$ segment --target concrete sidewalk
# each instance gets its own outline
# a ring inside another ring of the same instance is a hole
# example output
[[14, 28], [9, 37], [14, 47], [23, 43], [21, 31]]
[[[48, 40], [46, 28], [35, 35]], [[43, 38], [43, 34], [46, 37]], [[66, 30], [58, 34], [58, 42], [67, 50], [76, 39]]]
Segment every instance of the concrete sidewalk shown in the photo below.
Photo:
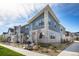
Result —
[[76, 41], [67, 48], [61, 52], [58, 56], [79, 56], [79, 41]]
[[10, 49], [20, 53], [27, 56], [48, 56], [46, 55], [34, 52], [27, 50], [20, 48], [18, 48], [11, 46], [3, 44], [0, 44], [0, 45]]

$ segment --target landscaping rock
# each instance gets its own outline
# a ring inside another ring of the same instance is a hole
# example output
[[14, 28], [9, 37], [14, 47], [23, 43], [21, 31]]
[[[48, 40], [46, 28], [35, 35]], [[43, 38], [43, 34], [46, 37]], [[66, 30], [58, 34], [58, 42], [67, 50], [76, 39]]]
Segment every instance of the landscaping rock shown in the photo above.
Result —
[[48, 49], [48, 52], [52, 52], [52, 49]]
[[42, 52], [47, 53], [48, 53], [48, 49], [47, 48], [43, 48]]
[[38, 50], [38, 46], [36, 45], [34, 45], [33, 48], [33, 50]]

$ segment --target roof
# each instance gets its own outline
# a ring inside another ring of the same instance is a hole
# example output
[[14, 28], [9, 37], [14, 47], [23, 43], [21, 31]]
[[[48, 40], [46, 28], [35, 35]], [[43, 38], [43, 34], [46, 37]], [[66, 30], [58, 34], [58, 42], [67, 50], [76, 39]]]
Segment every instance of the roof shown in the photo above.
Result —
[[9, 28], [10, 31], [13, 32], [14, 32], [14, 29], [13, 28]]
[[7, 32], [3, 32], [3, 34], [7, 34]]
[[39, 11], [41, 12], [39, 12], [27, 22], [30, 23], [31, 23], [39, 16], [46, 10], [49, 10], [47, 11], [51, 13], [49, 14], [52, 14], [55, 19], [55, 21], [59, 22], [59, 21], [52, 10], [49, 5], [45, 5], [47, 6], [41, 10]]
[[26, 24], [22, 26], [20, 27], [23, 28], [24, 28], [30, 24]]

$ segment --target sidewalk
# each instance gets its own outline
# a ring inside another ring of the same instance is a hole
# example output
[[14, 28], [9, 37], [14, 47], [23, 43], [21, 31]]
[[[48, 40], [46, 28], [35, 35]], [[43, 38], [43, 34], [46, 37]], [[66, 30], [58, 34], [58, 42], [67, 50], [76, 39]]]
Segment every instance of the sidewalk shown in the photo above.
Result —
[[67, 48], [61, 52], [58, 56], [79, 56], [79, 41], [77, 41], [75, 42]]
[[48, 56], [43, 54], [42, 54], [34, 52], [27, 50], [21, 48], [17, 48], [12, 46], [1, 44], [0, 45], [10, 49], [20, 53], [27, 56]]

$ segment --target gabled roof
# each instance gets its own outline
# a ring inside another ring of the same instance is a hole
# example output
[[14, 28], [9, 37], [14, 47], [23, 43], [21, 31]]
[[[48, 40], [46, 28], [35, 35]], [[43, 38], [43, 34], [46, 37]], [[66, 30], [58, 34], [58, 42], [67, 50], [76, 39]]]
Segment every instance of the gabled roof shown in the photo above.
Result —
[[3, 32], [3, 34], [7, 34], [7, 32]]
[[33, 17], [27, 22], [30, 23], [32, 22], [39, 16], [45, 11], [43, 10], [48, 10], [48, 11], [54, 18], [56, 22], [59, 22], [58, 18], [57, 18], [52, 10], [48, 4], [45, 8], [44, 8]]
[[14, 32], [14, 29], [13, 28], [9, 28], [8, 31], [11, 30], [9, 31]]
[[20, 27], [23, 28], [24, 28], [30, 24], [26, 24], [22, 26]]

